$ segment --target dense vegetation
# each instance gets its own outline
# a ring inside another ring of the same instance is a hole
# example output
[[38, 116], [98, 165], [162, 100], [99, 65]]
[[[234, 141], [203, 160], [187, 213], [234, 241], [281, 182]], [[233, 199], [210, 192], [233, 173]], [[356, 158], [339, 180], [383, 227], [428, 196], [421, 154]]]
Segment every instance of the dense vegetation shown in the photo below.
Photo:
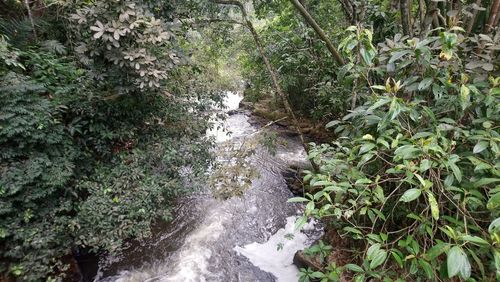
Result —
[[[500, 280], [500, 222], [499, 127], [500, 111], [499, 40], [500, 0], [454, 0], [438, 1], [376, 0], [370, 1], [278, 0], [268, 1], [204, 0], [174, 1], [122, 0], [73, 1], [69, 0], [7, 0], [0, 3], [0, 280], [63, 280], [76, 251], [118, 252], [126, 240], [148, 236], [155, 220], [169, 220], [169, 201], [190, 191], [212, 162], [211, 141], [204, 136], [214, 109], [221, 104], [221, 89], [231, 88], [239, 70], [248, 82], [245, 100], [272, 106], [288, 115], [302, 137], [295, 115], [326, 126], [336, 137], [326, 144], [304, 144], [313, 168], [304, 175], [305, 194], [290, 201], [307, 203], [304, 214], [296, 224], [301, 225], [311, 216], [322, 220], [329, 231], [336, 230], [348, 248], [348, 261], [337, 261], [329, 255], [335, 249], [326, 238], [305, 252], [321, 259], [320, 269], [302, 269], [300, 281], [377, 280], [390, 281], [459, 279], [473, 281]], [[232, 64], [230, 72], [220, 73], [220, 66]]]
[[[169, 219], [169, 201], [174, 197], [189, 190], [211, 161], [209, 140], [204, 137], [211, 111], [220, 101], [220, 92], [214, 84], [219, 75], [216, 63], [201, 65], [194, 60], [202, 61], [211, 48], [199, 49], [178, 22], [168, 20], [178, 12], [167, 5], [142, 1], [30, 1], [29, 10], [22, 1], [3, 1], [0, 5], [0, 165], [0, 281], [8, 277], [22, 280], [37, 281], [45, 277], [57, 279], [65, 275], [73, 253], [83, 250], [105, 252], [119, 251], [125, 239], [148, 236], [151, 225], [156, 219]], [[151, 11], [161, 12], [165, 20], [156, 19]], [[212, 51], [212, 59], [218, 54]]]
[[[341, 235], [350, 247], [349, 263], [337, 266], [334, 259], [326, 262], [323, 269], [302, 269], [301, 281], [351, 279], [361, 281], [369, 279], [392, 280], [435, 280], [456, 277], [473, 281], [494, 280], [500, 278], [499, 173], [499, 135], [498, 128], [500, 96], [498, 50], [500, 36], [491, 27], [498, 9], [496, 0], [483, 7], [460, 1], [449, 1], [443, 5], [431, 1], [415, 3], [408, 7], [406, 2], [375, 1], [365, 2], [338, 1], [345, 5], [324, 1], [301, 1], [336, 45], [343, 62], [339, 62], [325, 46], [325, 41], [306, 17], [305, 23], [290, 1], [280, 1], [274, 11], [281, 11], [262, 31], [275, 48], [269, 49], [269, 55], [283, 81], [283, 85], [294, 108], [313, 118], [321, 117], [337, 137], [329, 144], [312, 145], [308, 157], [320, 168], [304, 176], [307, 193], [290, 201], [307, 202], [304, 216], [297, 224], [302, 225], [308, 217], [319, 218]], [[321, 242], [307, 251], [326, 257], [332, 248]], [[259, 72], [267, 71], [253, 62], [257, 86], [261, 85]], [[338, 24], [341, 10], [346, 11], [342, 26]], [[350, 4], [355, 17], [345, 9]], [[331, 13], [338, 15], [332, 26]]]

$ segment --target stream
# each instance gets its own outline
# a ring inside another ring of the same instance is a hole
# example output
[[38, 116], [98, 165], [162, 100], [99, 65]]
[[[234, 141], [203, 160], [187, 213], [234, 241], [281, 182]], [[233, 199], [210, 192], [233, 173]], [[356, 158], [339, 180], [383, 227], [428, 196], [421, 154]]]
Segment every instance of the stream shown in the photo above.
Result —
[[[270, 129], [278, 133], [279, 139], [276, 155], [272, 155], [261, 146], [257, 147], [256, 152], [249, 161], [258, 171], [260, 176], [252, 180], [251, 187], [247, 189], [241, 197], [232, 197], [226, 200], [213, 198], [210, 187], [178, 200], [173, 212], [174, 220], [155, 227], [152, 237], [137, 244], [132, 244], [120, 256], [101, 259], [98, 274], [94, 281], [106, 282], [111, 281], [267, 281], [293, 282], [298, 280], [298, 270], [292, 261], [295, 252], [310, 245], [319, 238], [322, 232], [320, 227], [313, 222], [308, 223], [302, 231], [295, 230], [294, 223], [303, 206], [299, 204], [287, 203], [287, 199], [293, 196], [286, 184], [282, 171], [291, 166], [306, 166], [306, 155], [297, 139], [280, 134], [278, 126], [269, 126]], [[236, 144], [259, 130], [260, 126], [247, 111], [237, 109], [242, 96], [228, 91], [225, 101], [227, 107], [226, 112], [233, 111], [224, 122], [224, 126], [231, 134], [219, 128], [206, 133], [217, 138], [217, 148], [223, 148], [227, 143]]]

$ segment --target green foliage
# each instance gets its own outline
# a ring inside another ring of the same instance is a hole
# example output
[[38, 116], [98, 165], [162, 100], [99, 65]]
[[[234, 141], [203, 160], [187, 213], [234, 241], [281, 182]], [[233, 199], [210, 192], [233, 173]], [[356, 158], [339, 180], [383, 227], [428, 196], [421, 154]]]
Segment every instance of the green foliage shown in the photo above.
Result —
[[[500, 94], [500, 78], [487, 75], [498, 63], [487, 49], [484, 56], [474, 51], [477, 42], [474, 38], [464, 38], [456, 28], [422, 40], [405, 38], [398, 35], [381, 43], [376, 50], [371, 44], [371, 36], [367, 36], [365, 45], [359, 45], [359, 35], [366, 31], [349, 28], [352, 33], [343, 42], [344, 50], [351, 50], [354, 57], [359, 53], [363, 63], [351, 66], [350, 74], [361, 74], [357, 90], [364, 95], [365, 102], [340, 120], [330, 122], [327, 126], [334, 128], [339, 137], [333, 144], [315, 145], [309, 155], [322, 169], [318, 172], [308, 172], [304, 179], [309, 185], [309, 191], [304, 198], [295, 198], [291, 201], [307, 201], [305, 215], [325, 219], [332, 224], [340, 225], [339, 233], [359, 241], [365, 248], [346, 269], [355, 274], [354, 280], [375, 279], [433, 280], [457, 277], [474, 281], [494, 280], [500, 277], [499, 259], [500, 237], [498, 230], [498, 197], [500, 142], [498, 130]], [[491, 42], [491, 50], [498, 46], [497, 38], [493, 39], [483, 35], [484, 40]]]
[[305, 254], [311, 256], [315, 256], [317, 255], [321, 263], [323, 263], [324, 262], [326, 257], [330, 254], [333, 247], [325, 244], [321, 239], [318, 243], [308, 248], [304, 251]]
[[[99, 77], [112, 77], [113, 81], [119, 80], [123, 86], [142, 88], [159, 88], [161, 83], [168, 78], [168, 73], [182, 62], [178, 53], [174, 48], [174, 30], [179, 28], [179, 23], [169, 23], [167, 29], [167, 24], [151, 15], [146, 6], [139, 1], [118, 1], [112, 4], [107, 1], [96, 1], [91, 4], [83, 3], [81, 8], [71, 15], [75, 37], [79, 40], [75, 49], [80, 55], [80, 60], [86, 65], [95, 64], [95, 75]], [[134, 90], [122, 87], [121, 91], [128, 92]]]
[[[212, 143], [204, 137], [212, 111], [221, 100], [217, 83], [204, 83], [219, 77], [211, 68], [185, 64], [177, 55], [183, 42], [173, 43], [173, 26], [152, 17], [143, 1], [78, 1], [77, 6], [61, 1], [45, 8], [47, 17], [37, 18], [37, 24], [45, 21], [44, 32], [39, 29], [39, 42], [33, 40], [30, 27], [26, 36], [10, 32], [19, 26], [17, 18], [0, 21], [0, 173], [0, 279], [14, 278], [20, 281], [61, 280], [65, 276], [72, 253], [81, 248], [96, 252], [119, 252], [127, 240], [148, 236], [156, 220], [169, 220], [171, 199], [196, 189], [197, 179], [203, 178], [212, 161], [209, 151]], [[54, 18], [54, 11], [58, 11], [57, 17], [73, 15], [75, 25], [61, 26]], [[52, 33], [69, 35], [56, 40]]]
[[[347, 106], [349, 92], [342, 84], [336, 84], [335, 63], [321, 41], [317, 37], [312, 29], [305, 25], [302, 20], [289, 1], [275, 1], [271, 4], [267, 1], [257, 1], [257, 16], [264, 18], [259, 31], [259, 35], [267, 46], [265, 51], [278, 74], [281, 86], [286, 93], [293, 109], [299, 114], [320, 121], [340, 117], [334, 113], [343, 113]], [[271, 84], [269, 76], [260, 56], [256, 51], [253, 43], [243, 43], [243, 48], [247, 49], [249, 55], [242, 55], [243, 74], [251, 83], [251, 88], [245, 92], [245, 99], [253, 101], [272, 96], [269, 88]], [[330, 20], [338, 15], [339, 21], [343, 23], [341, 19], [339, 7], [334, 2], [322, 1], [312, 1], [308, 6], [318, 22], [329, 34], [341, 31], [339, 24]]]

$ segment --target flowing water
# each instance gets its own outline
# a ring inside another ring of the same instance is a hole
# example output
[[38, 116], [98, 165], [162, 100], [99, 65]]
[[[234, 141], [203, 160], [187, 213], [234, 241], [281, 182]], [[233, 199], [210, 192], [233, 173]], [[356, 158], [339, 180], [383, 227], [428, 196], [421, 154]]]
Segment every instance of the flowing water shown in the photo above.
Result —
[[[257, 169], [260, 176], [252, 181], [251, 187], [245, 191], [243, 196], [223, 200], [214, 198], [209, 189], [178, 200], [174, 213], [174, 221], [156, 227], [152, 238], [130, 247], [120, 257], [110, 257], [101, 262], [96, 281], [246, 281], [281, 281], [286, 282], [297, 281], [298, 270], [292, 263], [293, 256], [296, 251], [308, 246], [320, 236], [321, 230], [312, 222], [306, 225], [303, 231], [296, 231], [293, 223], [303, 206], [286, 202], [292, 195], [285, 182], [282, 171], [291, 165], [301, 166], [306, 157], [301, 145], [293, 138], [280, 137], [281, 144], [274, 156], [260, 147], [250, 161]], [[221, 130], [213, 130], [207, 133], [217, 138], [220, 149], [228, 142], [236, 144], [259, 130], [259, 126], [254, 123], [248, 112], [238, 110], [235, 114], [229, 115], [224, 122], [224, 127], [232, 133]], [[226, 99], [227, 110], [237, 110], [241, 98], [238, 94], [228, 93]]]

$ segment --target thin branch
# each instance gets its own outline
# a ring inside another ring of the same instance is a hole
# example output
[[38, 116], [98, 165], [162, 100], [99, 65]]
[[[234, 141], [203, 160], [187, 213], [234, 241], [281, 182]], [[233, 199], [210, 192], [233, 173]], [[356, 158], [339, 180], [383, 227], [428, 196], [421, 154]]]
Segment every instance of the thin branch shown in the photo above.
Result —
[[344, 65], [345, 63], [344, 61], [323, 30], [316, 22], [314, 19], [302, 5], [298, 0], [291, 0], [292, 3], [295, 7], [301, 14], [307, 22], [315, 31], [320, 38], [326, 45], [329, 51], [332, 55], [337, 63], [340, 65]]

